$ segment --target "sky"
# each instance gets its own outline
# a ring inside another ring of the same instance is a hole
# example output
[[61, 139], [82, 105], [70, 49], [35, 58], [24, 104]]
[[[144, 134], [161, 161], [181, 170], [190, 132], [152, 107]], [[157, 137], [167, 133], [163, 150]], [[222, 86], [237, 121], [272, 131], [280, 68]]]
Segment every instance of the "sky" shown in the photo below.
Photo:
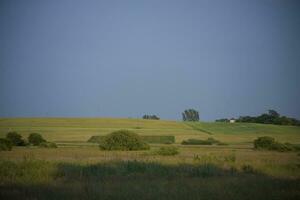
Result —
[[181, 120], [181, 114], [185, 109], [193, 108], [199, 111], [201, 121], [210, 121], [225, 117], [238, 117], [242, 115], [258, 115], [273, 108], [283, 115], [300, 118], [300, 1], [294, 0], [174, 0], [170, 1], [162, 0], [109, 0], [105, 1], [73, 0], [0, 0], [0, 117], [98, 117], [139, 118], [146, 114], [156, 114], [163, 119], [174, 120]]

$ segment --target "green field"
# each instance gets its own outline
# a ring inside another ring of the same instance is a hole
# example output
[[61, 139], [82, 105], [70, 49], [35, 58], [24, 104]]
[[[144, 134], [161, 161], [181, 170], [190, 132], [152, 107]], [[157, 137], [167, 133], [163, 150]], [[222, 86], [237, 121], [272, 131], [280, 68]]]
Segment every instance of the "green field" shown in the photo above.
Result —
[[[253, 149], [253, 140], [260, 136], [270, 136], [281, 142], [288, 142], [294, 144], [300, 144], [300, 127], [239, 123], [226, 123], [190, 122], [186, 123], [182, 122], [157, 120], [125, 119], [91, 118], [4, 118], [0, 120], [0, 137], [4, 137], [8, 131], [16, 131], [26, 138], [32, 132], [40, 133], [46, 139], [57, 143], [59, 148], [51, 149], [32, 147], [14, 147], [12, 151], [0, 151], [0, 199], [162, 199], [300, 199], [300, 156], [299, 152], [258, 151]], [[100, 151], [97, 144], [86, 142], [90, 137], [96, 135], [105, 135], [118, 129], [126, 129], [131, 130], [143, 136], [175, 136], [175, 144], [150, 144], [150, 151]], [[205, 139], [212, 137], [228, 145], [210, 145], [206, 146], [198, 145], [180, 145], [184, 139]], [[154, 153], [160, 146], [176, 146], [179, 150], [179, 154], [174, 156], [160, 156]]]

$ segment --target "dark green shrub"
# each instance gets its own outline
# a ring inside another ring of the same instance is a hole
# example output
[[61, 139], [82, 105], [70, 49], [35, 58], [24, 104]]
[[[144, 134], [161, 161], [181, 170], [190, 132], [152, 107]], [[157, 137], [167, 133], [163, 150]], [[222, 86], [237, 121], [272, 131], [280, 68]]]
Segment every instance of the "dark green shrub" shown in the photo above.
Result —
[[273, 150], [283, 152], [287, 151], [291, 151], [295, 150], [295, 149], [294, 145], [287, 143], [280, 143], [276, 141], [275, 140], [274, 138], [266, 136], [262, 137], [260, 137], [255, 140], [254, 141], [254, 148], [257, 149]]
[[211, 141], [196, 139], [190, 139], [186, 140], [182, 141], [182, 143], [180, 144], [187, 145], [212, 145], [212, 142]]
[[228, 146], [229, 144], [222, 142], [218, 142], [217, 145], [222, 146]]
[[216, 144], [221, 143], [219, 141], [211, 137], [206, 140], [212, 143], [212, 144]]
[[144, 143], [139, 135], [133, 132], [126, 130], [120, 130], [111, 133], [104, 137], [102, 141], [100, 141], [99, 148], [103, 150], [146, 150], [150, 148], [148, 144]]
[[7, 139], [3, 138], [0, 138], [0, 151], [11, 151], [12, 147], [12, 143]]
[[173, 146], [167, 146], [165, 147], [160, 147], [158, 151], [156, 153], [159, 155], [168, 156], [177, 155], [179, 153], [178, 148], [177, 148]]
[[277, 142], [273, 143], [269, 149], [272, 150], [281, 151], [279, 152], [293, 151], [294, 149], [294, 147], [290, 144], [286, 144], [285, 142], [285, 144]]
[[29, 143], [34, 145], [36, 146], [40, 144], [41, 143], [46, 142], [46, 141], [40, 134], [36, 133], [31, 133], [28, 137], [28, 141]]
[[57, 148], [57, 145], [55, 143], [51, 142], [43, 142], [39, 144], [39, 147], [48, 148]]
[[275, 139], [271, 137], [267, 136], [262, 136], [264, 137], [259, 137], [255, 140], [254, 141], [254, 148], [257, 149], [270, 149], [273, 144], [275, 143]]
[[16, 132], [9, 132], [8, 134], [7, 132], [6, 139], [10, 141], [13, 146], [26, 146], [26, 142], [23, 140], [21, 135]]
[[182, 141], [182, 144], [185, 145], [206, 145], [221, 144], [221, 145], [224, 144], [215, 139], [210, 137], [211, 138], [205, 139], [207, 140], [194, 139], [190, 139]]

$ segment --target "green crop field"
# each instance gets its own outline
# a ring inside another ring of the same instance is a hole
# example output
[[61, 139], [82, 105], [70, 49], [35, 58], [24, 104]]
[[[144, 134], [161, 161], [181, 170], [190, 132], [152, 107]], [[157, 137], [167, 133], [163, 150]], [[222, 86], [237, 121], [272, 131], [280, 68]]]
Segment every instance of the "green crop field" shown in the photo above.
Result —
[[[300, 199], [300, 155], [299, 151], [283, 152], [253, 150], [253, 140], [260, 136], [270, 136], [283, 143], [288, 142], [295, 145], [300, 145], [300, 127], [242, 123], [183, 122], [156, 120], [93, 118], [1, 118], [0, 123], [0, 138], [5, 137], [8, 131], [15, 131], [19, 133], [25, 138], [31, 133], [40, 133], [46, 140], [58, 143], [58, 148], [51, 149], [36, 147], [13, 147], [12, 151], [0, 151], [0, 199]], [[175, 136], [175, 144], [162, 144], [150, 143], [150, 150], [140, 151], [101, 151], [97, 144], [87, 142], [91, 136], [103, 136], [113, 131], [121, 129], [130, 130], [142, 136], [157, 138], [161, 136]], [[206, 139], [211, 137], [219, 141], [224, 145], [181, 145], [182, 141], [188, 139]], [[161, 146], [173, 146], [178, 148], [179, 154], [172, 156], [161, 156], [156, 153]]]

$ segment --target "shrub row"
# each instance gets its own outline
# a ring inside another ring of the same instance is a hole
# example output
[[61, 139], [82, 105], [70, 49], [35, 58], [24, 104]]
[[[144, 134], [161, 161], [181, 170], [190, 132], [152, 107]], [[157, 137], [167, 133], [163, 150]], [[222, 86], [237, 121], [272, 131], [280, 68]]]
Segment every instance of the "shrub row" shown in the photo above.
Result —
[[[163, 144], [170, 144], [175, 143], [175, 136], [140, 136], [141, 140], [146, 143]], [[101, 143], [105, 137], [106, 136], [93, 136], [86, 142], [97, 143]]]
[[8, 151], [12, 149], [12, 146], [26, 146], [30, 144], [36, 146], [38, 146], [50, 148], [55, 148], [57, 147], [55, 143], [47, 142], [40, 134], [36, 133], [31, 133], [28, 137], [28, 142], [23, 139], [21, 135], [16, 132], [9, 132], [8, 134], [7, 132], [6, 138], [0, 138], [0, 150], [8, 150]]
[[292, 151], [299, 150], [299, 147], [291, 144], [289, 143], [283, 143], [277, 142], [274, 138], [267, 136], [262, 136], [264, 137], [259, 137], [255, 140], [254, 141], [254, 148], [260, 150], [271, 150], [283, 152], [288, 151]]
[[211, 145], [216, 144], [221, 145], [225, 145], [225, 143], [223, 143], [215, 139], [210, 137], [211, 138], [209, 138], [205, 140], [197, 139], [193, 139], [183, 140], [181, 144], [186, 145]]

